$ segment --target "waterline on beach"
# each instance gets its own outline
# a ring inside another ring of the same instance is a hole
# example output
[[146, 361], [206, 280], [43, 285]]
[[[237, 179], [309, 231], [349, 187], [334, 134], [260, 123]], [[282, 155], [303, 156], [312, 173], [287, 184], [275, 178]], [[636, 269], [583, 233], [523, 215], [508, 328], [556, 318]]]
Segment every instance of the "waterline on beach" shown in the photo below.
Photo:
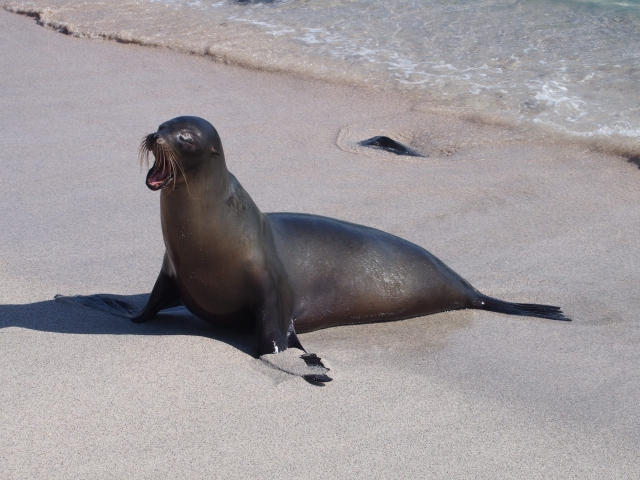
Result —
[[251, 68], [307, 75], [319, 79], [397, 92], [414, 100], [423, 108], [444, 109], [482, 118], [499, 118], [502, 122], [535, 127], [564, 136], [596, 141], [602, 148], [630, 154], [640, 151], [640, 107], [635, 90], [640, 80], [640, 2], [563, 0], [457, 2], [409, 0], [286, 0], [272, 3], [186, 0], [109, 1], [92, 3], [56, 0], [25, 1], [5, 4], [9, 11], [37, 15], [42, 24], [73, 35], [172, 48]]

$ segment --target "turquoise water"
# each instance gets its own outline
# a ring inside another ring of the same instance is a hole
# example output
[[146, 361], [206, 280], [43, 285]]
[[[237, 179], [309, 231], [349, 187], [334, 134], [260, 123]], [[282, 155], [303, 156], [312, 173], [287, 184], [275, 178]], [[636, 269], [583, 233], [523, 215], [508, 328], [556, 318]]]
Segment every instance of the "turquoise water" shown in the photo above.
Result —
[[640, 1], [532, 0], [521, 1], [371, 0], [289, 0], [241, 3], [228, 0], [156, 0], [87, 2], [52, 0], [8, 3], [14, 11], [44, 11], [44, 22], [77, 35], [110, 37], [132, 42], [173, 47], [256, 68], [296, 72], [320, 78], [399, 91], [428, 106], [489, 113], [522, 124], [538, 124], [576, 136], [640, 138], [640, 102], [637, 94], [640, 83]]

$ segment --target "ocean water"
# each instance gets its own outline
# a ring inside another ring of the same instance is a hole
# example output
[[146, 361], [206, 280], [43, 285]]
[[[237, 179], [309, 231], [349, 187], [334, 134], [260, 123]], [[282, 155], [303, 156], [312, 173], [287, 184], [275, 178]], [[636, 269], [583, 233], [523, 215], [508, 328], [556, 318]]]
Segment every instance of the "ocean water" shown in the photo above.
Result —
[[640, 147], [640, 0], [275, 0], [271, 1], [197, 0], [35, 0], [6, 2], [3, 7], [15, 12], [38, 15], [40, 23], [73, 35], [116, 39], [120, 41], [170, 47], [253, 68], [297, 73], [327, 80], [397, 91], [414, 99], [423, 110], [431, 108], [486, 115], [521, 125], [539, 126], [581, 138], [619, 140], [630, 150]]

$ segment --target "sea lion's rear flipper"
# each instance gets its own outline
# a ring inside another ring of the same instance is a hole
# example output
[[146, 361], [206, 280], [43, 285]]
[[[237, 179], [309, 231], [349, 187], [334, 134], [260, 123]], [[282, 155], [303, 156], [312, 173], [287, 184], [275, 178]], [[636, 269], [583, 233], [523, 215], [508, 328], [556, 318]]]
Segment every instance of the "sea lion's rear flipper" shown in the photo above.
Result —
[[560, 307], [547, 305], [519, 303], [513, 303], [500, 300], [480, 294], [479, 298], [473, 303], [473, 308], [514, 315], [537, 317], [554, 320], [567, 321], [572, 321], [565, 316]]
[[265, 288], [266, 294], [256, 313], [256, 338], [258, 350], [258, 357], [264, 362], [277, 369], [293, 375], [302, 377], [311, 384], [320, 386], [332, 380], [327, 374], [329, 369], [316, 354], [308, 354], [301, 344], [297, 336], [290, 316], [283, 312], [282, 304], [284, 304], [282, 291], [270, 291], [274, 294], [269, 294], [269, 289]]
[[307, 353], [297, 348], [288, 348], [287, 350], [277, 353], [262, 355], [259, 359], [272, 367], [290, 374], [301, 377], [311, 384], [319, 386], [332, 380], [326, 373], [330, 370], [317, 355]]
[[[304, 360], [307, 366], [314, 367], [319, 367], [322, 369], [326, 369], [327, 372], [330, 369], [325, 365], [320, 357], [313, 353], [306, 353], [300, 357]], [[303, 375], [303, 378], [310, 383], [316, 385], [320, 385], [327, 382], [333, 380], [325, 373], [318, 374], [316, 373], [309, 374]]]

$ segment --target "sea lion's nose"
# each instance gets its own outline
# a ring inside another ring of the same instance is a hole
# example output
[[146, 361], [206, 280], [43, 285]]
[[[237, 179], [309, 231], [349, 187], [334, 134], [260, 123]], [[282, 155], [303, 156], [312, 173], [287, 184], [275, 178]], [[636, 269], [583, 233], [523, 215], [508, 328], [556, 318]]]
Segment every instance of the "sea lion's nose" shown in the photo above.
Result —
[[157, 133], [153, 133], [148, 135], [146, 141], [148, 146], [150, 147], [154, 145], [158, 139], [159, 137]]

